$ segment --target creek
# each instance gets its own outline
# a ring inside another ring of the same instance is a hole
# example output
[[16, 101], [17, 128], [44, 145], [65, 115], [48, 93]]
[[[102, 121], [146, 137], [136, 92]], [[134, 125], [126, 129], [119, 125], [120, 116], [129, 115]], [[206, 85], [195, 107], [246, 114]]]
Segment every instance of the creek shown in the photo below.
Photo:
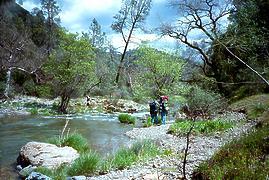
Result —
[[100, 154], [104, 156], [108, 154], [112, 154], [122, 146], [129, 142], [129, 138], [123, 134], [127, 131], [132, 129], [132, 126], [126, 125], [119, 123], [117, 115], [105, 114], [98, 114], [95, 115], [87, 114], [82, 115], [64, 116], [49, 117], [29, 116], [2, 116], [0, 119], [0, 179], [3, 177], [10, 179], [18, 178], [14, 170], [15, 164], [21, 147], [30, 141], [38, 141], [45, 142], [48, 138], [60, 135], [67, 119], [69, 119], [68, 129], [69, 127], [71, 132], [75, 131], [83, 135], [88, 141], [91, 148], [95, 150]]

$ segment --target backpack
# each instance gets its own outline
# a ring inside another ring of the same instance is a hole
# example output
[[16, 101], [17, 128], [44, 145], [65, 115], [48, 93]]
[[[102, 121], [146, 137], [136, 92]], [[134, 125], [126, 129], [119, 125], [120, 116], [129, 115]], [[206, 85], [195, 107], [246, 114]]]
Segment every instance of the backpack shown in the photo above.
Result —
[[150, 113], [153, 113], [157, 111], [157, 105], [154, 101], [150, 103], [149, 102], [150, 109]]

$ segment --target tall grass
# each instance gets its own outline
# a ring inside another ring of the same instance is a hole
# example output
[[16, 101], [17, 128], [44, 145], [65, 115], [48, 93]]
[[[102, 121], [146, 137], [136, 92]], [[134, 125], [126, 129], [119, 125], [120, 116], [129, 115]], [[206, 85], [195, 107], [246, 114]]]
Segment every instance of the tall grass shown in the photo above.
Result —
[[121, 149], [115, 154], [113, 162], [113, 166], [114, 168], [122, 170], [123, 169], [130, 166], [135, 162], [139, 159], [138, 158], [134, 152], [131, 149], [123, 148]]
[[89, 146], [86, 138], [84, 138], [81, 134], [74, 132], [75, 133], [68, 134], [62, 137], [63, 138], [58, 137], [54, 137], [49, 139], [48, 142], [52, 144], [54, 144], [58, 146], [69, 146], [75, 149], [80, 153], [84, 153], [88, 151], [89, 151]]
[[116, 152], [113, 156], [103, 159], [96, 153], [92, 151], [85, 147], [87, 143], [85, 139], [81, 135], [76, 133], [73, 133], [61, 139], [55, 138], [50, 139], [50, 142], [59, 145], [68, 145], [76, 149], [81, 153], [80, 157], [75, 160], [71, 166], [65, 166], [65, 168], [58, 169], [52, 170], [42, 168], [37, 172], [40, 172], [55, 179], [62, 177], [70, 176], [85, 175], [93, 175], [97, 173], [106, 173], [111, 170], [117, 170], [115, 169], [121, 170], [129, 167], [136, 162], [142, 160], [161, 154], [161, 151], [155, 143], [149, 140], [142, 141], [134, 143], [130, 148], [122, 148]]
[[82, 175], [92, 175], [97, 171], [99, 163], [100, 163], [100, 156], [98, 155], [94, 152], [89, 152], [84, 154], [83, 154], [77, 159], [74, 162], [70, 167], [67, 172], [69, 176]]

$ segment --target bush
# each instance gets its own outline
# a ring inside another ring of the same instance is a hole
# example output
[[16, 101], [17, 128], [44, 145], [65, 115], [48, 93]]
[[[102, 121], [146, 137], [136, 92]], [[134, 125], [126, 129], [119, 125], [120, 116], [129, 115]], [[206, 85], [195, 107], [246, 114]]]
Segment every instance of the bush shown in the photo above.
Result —
[[100, 157], [94, 152], [88, 152], [88, 153], [81, 154], [79, 158], [75, 160], [73, 164], [68, 169], [67, 173], [71, 176], [82, 175], [92, 175], [97, 170], [99, 162], [100, 162]]
[[221, 97], [221, 95], [214, 92], [204, 90], [197, 86], [192, 86], [186, 96], [187, 104], [187, 109], [186, 107], [182, 109], [184, 110], [187, 115], [201, 116], [208, 117], [213, 113], [214, 113], [224, 108], [226, 108], [227, 104], [226, 100], [225, 99]]
[[50, 138], [49, 141], [48, 139], [49, 143], [54, 144], [58, 146], [67, 146], [71, 147], [75, 149], [80, 153], [84, 153], [88, 151], [89, 151], [89, 146], [87, 140], [80, 134], [76, 133], [72, 133], [69, 135], [64, 136], [61, 140], [59, 137]]
[[192, 133], [197, 134], [209, 134], [214, 132], [223, 131], [233, 127], [233, 125], [231, 122], [227, 122], [220, 120], [214, 120], [198, 121], [192, 122], [194, 121], [188, 120], [186, 121], [176, 122], [169, 127], [168, 133], [170, 133], [176, 135], [183, 135], [187, 133], [194, 122], [194, 127], [192, 131]]
[[130, 124], [135, 124], [135, 119], [136, 121], [135, 117], [130, 116], [132, 115], [126, 114], [120, 114], [118, 118], [121, 123]]

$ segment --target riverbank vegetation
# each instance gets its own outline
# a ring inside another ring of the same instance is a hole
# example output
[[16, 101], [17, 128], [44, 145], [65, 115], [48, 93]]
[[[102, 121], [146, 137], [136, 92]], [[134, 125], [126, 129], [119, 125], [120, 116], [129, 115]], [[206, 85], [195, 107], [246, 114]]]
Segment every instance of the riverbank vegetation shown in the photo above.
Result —
[[184, 136], [189, 130], [191, 126], [193, 126], [192, 133], [194, 135], [200, 135], [198, 134], [206, 135], [217, 132], [222, 132], [231, 128], [235, 125], [234, 124], [230, 122], [226, 122], [220, 119], [216, 119], [218, 120], [203, 120], [197, 121], [187, 120], [176, 122], [169, 127], [168, 133], [179, 136]]
[[136, 118], [128, 114], [119, 114], [118, 118], [121, 123], [130, 124], [131, 124], [135, 125], [136, 119]]
[[39, 172], [50, 177], [54, 179], [64, 179], [69, 176], [77, 176], [82, 175], [89, 176], [108, 173], [109, 171], [116, 170], [121, 170], [129, 167], [135, 163], [140, 161], [144, 161], [157, 156], [158, 155], [163, 155], [168, 154], [161, 150], [154, 142], [149, 140], [139, 141], [133, 144], [129, 147], [121, 147], [116, 153], [102, 158], [98, 153], [93, 151], [90, 149], [86, 139], [77, 133], [72, 133], [69, 135], [63, 136], [62, 138], [56, 137], [48, 140], [49, 142], [58, 146], [69, 146], [74, 148], [80, 153], [80, 157], [75, 160], [70, 166], [63, 165], [55, 169], [49, 169], [42, 167], [38, 167], [35, 171]]
[[[228, 111], [244, 113], [250, 121], [257, 122], [262, 128], [257, 128], [250, 134], [226, 146], [208, 162], [210, 167], [216, 167], [210, 173], [205, 164], [200, 167], [202, 177], [213, 178], [253, 177], [259, 174], [265, 176], [264, 170], [268, 170], [268, 148], [265, 140], [268, 135], [265, 130], [267, 126], [267, 119], [264, 114], [269, 109], [269, 51], [269, 20], [268, 15], [269, 5], [267, 0], [247, 0], [243, 1], [225, 0], [225, 3], [216, 0], [182, 1], [165, 2], [178, 11], [170, 11], [175, 14], [168, 17], [164, 23], [147, 31], [147, 19], [155, 1], [147, 0], [123, 0], [121, 8], [114, 18], [110, 28], [123, 37], [123, 51], [116, 47], [103, 30], [101, 24], [94, 18], [88, 23], [89, 28], [86, 32], [71, 33], [60, 24], [60, 7], [57, 0], [41, 0], [41, 7], [37, 7], [31, 12], [27, 11], [13, 0], [0, 1], [0, 112], [8, 114], [8, 109], [16, 113], [26, 111], [33, 115], [59, 115], [73, 113], [91, 113], [95, 112], [118, 113], [131, 113], [147, 109], [146, 104], [153, 99], [157, 100], [163, 95], [169, 96], [169, 115], [174, 119], [185, 119], [181, 122], [177, 122], [170, 127], [169, 132], [175, 135], [185, 134], [191, 129], [193, 134], [208, 134], [218, 131], [224, 131], [235, 126], [234, 122], [215, 118]], [[143, 154], [150, 145], [135, 145], [129, 149], [123, 149], [106, 160], [100, 160], [100, 157], [86, 148], [85, 140], [77, 134], [71, 134], [59, 139], [50, 140], [58, 145], [67, 145], [76, 147], [83, 155], [76, 162], [73, 170], [69, 170], [64, 167], [54, 171], [54, 175], [86, 173], [93, 174], [110, 170], [126, 168], [146, 155]], [[155, 40], [164, 38], [164, 42], [170, 42], [166, 37], [176, 41], [176, 46], [169, 48], [157, 47]], [[142, 32], [147, 33], [154, 41], [143, 40], [135, 43], [132, 48], [133, 40]], [[127, 114], [122, 114], [118, 117], [120, 122], [131, 124], [135, 124], [135, 119]], [[229, 159], [222, 165], [219, 161], [220, 157]], [[148, 127], [152, 125], [148, 118], [143, 126]], [[25, 101], [24, 96], [33, 98]], [[124, 103], [123, 99], [129, 100], [129, 104]], [[238, 163], [228, 164], [238, 159]], [[139, 108], [139, 104], [144, 104], [143, 108]], [[179, 115], [184, 115], [184, 118], [178, 118]], [[90, 166], [89, 161], [94, 162]], [[37, 101], [41, 99], [46, 102]], [[250, 142], [255, 144], [250, 146]]]
[[[201, 164], [197, 170], [193, 174], [193, 179], [242, 179], [265, 179], [268, 177], [269, 167], [269, 145], [268, 141], [269, 133], [268, 129], [269, 127], [269, 113], [268, 108], [264, 109], [259, 109], [260, 106], [264, 107], [268, 107], [269, 103], [268, 99], [269, 95], [256, 95], [237, 102], [232, 105], [233, 108], [244, 108], [248, 113], [248, 117], [257, 117], [258, 123], [254, 129], [250, 132], [242, 137], [231, 142], [222, 147], [214, 156], [207, 161]], [[257, 106], [259, 110], [257, 112]]]

